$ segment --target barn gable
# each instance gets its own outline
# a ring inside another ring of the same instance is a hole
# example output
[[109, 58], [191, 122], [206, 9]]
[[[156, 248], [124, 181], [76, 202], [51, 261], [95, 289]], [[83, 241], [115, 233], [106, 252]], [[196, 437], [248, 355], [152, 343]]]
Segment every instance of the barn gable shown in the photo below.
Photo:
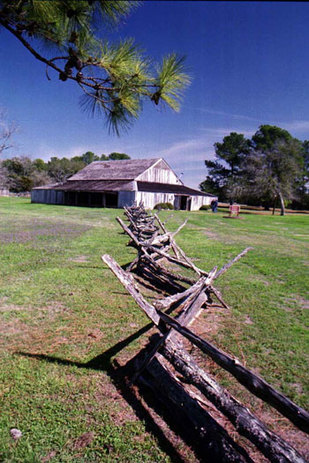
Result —
[[135, 180], [145, 182], [149, 182], [171, 184], [176, 184], [180, 185], [184, 184], [181, 181], [171, 168], [166, 162], [163, 158], [159, 159], [147, 169], [135, 178]]

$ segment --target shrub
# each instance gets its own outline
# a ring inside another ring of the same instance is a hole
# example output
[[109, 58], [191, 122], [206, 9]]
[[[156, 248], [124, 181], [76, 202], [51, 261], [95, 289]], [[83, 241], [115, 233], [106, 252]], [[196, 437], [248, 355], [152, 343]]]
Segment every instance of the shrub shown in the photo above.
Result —
[[166, 209], [173, 210], [174, 208], [174, 207], [171, 203], [167, 202], [166, 203], [162, 202], [164, 203], [159, 203], [154, 206], [154, 209], [159, 209], [157, 210]]
[[207, 205], [202, 205], [199, 210], [204, 211], [202, 210], [206, 211], [210, 209], [208, 208], [211, 206]]

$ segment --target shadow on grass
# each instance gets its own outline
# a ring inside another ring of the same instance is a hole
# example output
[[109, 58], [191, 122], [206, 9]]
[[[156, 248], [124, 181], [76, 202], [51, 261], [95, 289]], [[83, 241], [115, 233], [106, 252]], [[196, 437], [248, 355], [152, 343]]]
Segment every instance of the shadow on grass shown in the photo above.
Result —
[[[210, 414], [184, 391], [176, 378], [174, 379], [168, 374], [164, 366], [154, 359], [133, 386], [130, 381], [158, 340], [158, 335], [151, 336], [149, 344], [123, 366], [119, 365], [118, 361], [112, 358], [124, 348], [151, 328], [154, 324], [150, 323], [145, 326], [86, 363], [59, 358], [42, 354], [35, 354], [23, 352], [18, 352], [14, 354], [62, 365], [101, 371], [106, 373], [123, 398], [134, 410], [137, 417], [145, 423], [145, 429], [156, 438], [159, 446], [170, 458], [173, 463], [184, 463], [188, 460], [181, 453], [180, 449], [175, 446], [175, 437], [166, 428], [166, 424], [176, 437], [176, 442], [179, 442], [178, 436], [192, 449], [199, 461], [218, 463], [232, 461], [253, 462], [244, 449], [240, 445], [233, 441], [226, 431], [212, 418]], [[238, 459], [230, 460], [230, 455], [235, 456], [234, 451], [238, 452]], [[191, 416], [187, 414], [190, 408]], [[219, 431], [220, 436], [216, 437]]]
[[[134, 387], [131, 386], [129, 380], [134, 373], [134, 365], [136, 357], [131, 360], [124, 366], [120, 366], [116, 360], [112, 361], [113, 357], [133, 341], [152, 328], [153, 324], [149, 323], [131, 335], [116, 344], [104, 352], [85, 363], [55, 357], [42, 354], [36, 354], [24, 352], [16, 352], [15, 355], [23, 356], [61, 365], [102, 371], [108, 374], [112, 382], [122, 396], [134, 410], [137, 417], [145, 423], [146, 431], [152, 434], [157, 440], [160, 447], [170, 458], [173, 463], [185, 463], [186, 460], [182, 457], [173, 444], [153, 418], [148, 410], [143, 404]], [[153, 400], [148, 399], [142, 395], [148, 405], [155, 409]]]

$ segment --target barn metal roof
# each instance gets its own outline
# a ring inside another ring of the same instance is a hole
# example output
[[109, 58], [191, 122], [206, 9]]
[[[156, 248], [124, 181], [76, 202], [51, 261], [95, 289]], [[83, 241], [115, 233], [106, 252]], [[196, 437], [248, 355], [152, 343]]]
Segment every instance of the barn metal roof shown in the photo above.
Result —
[[146, 182], [136, 181], [137, 185], [138, 191], [144, 192], [163, 193], [171, 193], [180, 195], [195, 196], [207, 196], [214, 197], [214, 195], [190, 188], [183, 185], [171, 184], [158, 183], [150, 182]]
[[139, 159], [104, 161], [97, 161], [93, 162], [71, 177], [68, 181], [85, 180], [125, 180], [123, 179], [133, 180], [150, 167], [157, 162], [160, 158], [155, 159]]

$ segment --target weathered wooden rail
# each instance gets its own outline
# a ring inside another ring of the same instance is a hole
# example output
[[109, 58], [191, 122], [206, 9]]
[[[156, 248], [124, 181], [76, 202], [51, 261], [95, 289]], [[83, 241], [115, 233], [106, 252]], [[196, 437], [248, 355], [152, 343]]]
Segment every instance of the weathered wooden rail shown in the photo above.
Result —
[[[267, 382], [244, 366], [240, 362], [192, 332], [189, 327], [205, 308], [215, 306], [228, 307], [218, 289], [214, 288], [214, 281], [225, 272], [252, 248], [246, 249], [220, 269], [215, 268], [208, 272], [198, 268], [173, 239], [184, 226], [184, 222], [175, 233], [169, 233], [158, 216], [149, 216], [142, 206], [124, 209], [129, 222], [129, 227], [118, 217], [117, 220], [137, 250], [137, 256], [124, 271], [111, 256], [105, 254], [102, 258], [143, 311], [158, 329], [157, 340], [151, 344], [148, 353], [137, 367], [131, 381], [138, 381], [147, 385], [160, 400], [165, 397], [164, 403], [175, 415], [185, 421], [187, 427], [193, 426], [197, 445], [211, 461], [252, 461], [247, 452], [232, 440], [221, 426], [213, 419], [188, 388], [179, 382], [170, 368], [167, 368], [166, 360], [184, 377], [186, 381], [194, 386], [229, 419], [239, 433], [251, 441], [271, 462], [300, 463], [306, 460], [288, 443], [268, 428], [265, 424], [206, 373], [195, 361], [185, 348], [182, 341], [183, 337], [199, 348], [215, 362], [231, 374], [251, 392], [275, 408], [302, 431], [309, 433], [309, 414], [271, 386]], [[158, 286], [167, 288], [173, 293], [165, 297], [159, 296], [153, 304], [147, 301], [138, 288], [132, 273], [132, 269]], [[189, 277], [171, 269], [163, 262], [170, 262], [193, 273], [193, 277]], [[175, 318], [167, 314], [176, 311]]]

